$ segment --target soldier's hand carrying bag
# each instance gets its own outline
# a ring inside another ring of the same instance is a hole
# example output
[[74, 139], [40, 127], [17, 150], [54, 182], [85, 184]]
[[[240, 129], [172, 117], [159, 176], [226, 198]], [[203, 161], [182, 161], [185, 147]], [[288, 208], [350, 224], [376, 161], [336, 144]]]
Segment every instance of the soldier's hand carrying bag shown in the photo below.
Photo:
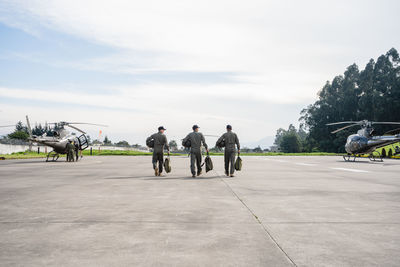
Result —
[[240, 154], [238, 154], [238, 156], [235, 162], [234, 166], [235, 170], [240, 171], [241, 171], [242, 167], [242, 161], [240, 157]]
[[170, 173], [171, 171], [170, 161], [170, 157], [168, 156], [164, 161], [164, 168], [167, 173]]

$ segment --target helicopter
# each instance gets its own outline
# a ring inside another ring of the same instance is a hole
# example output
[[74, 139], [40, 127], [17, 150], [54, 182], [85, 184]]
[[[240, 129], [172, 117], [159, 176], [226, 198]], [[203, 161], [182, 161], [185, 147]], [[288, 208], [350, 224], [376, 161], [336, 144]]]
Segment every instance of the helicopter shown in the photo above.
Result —
[[[52, 123], [47, 123], [54, 125], [53, 130], [53, 136], [47, 136], [46, 133], [40, 136], [33, 135], [28, 115], [26, 116], [27, 128], [29, 136], [28, 139], [31, 147], [31, 143], [36, 143], [48, 146], [53, 148], [53, 150], [47, 154], [46, 162], [51, 161], [57, 161], [61, 153], [62, 154], [67, 154], [67, 145], [71, 140], [78, 144], [79, 150], [84, 150], [89, 147], [89, 143], [85, 132], [74, 125], [93, 125], [98, 126], [109, 127], [106, 125], [89, 123], [75, 122], [66, 122], [64, 121]], [[69, 131], [64, 127], [72, 128], [81, 133], [81, 135], [77, 136]]]
[[[399, 142], [400, 142], [400, 129], [392, 130], [386, 133], [382, 136], [374, 136], [375, 131], [372, 125], [380, 124], [385, 125], [400, 125], [400, 122], [376, 122], [365, 120], [360, 121], [349, 121], [330, 123], [326, 124], [327, 126], [345, 124], [350, 124], [343, 127], [335, 130], [331, 132], [333, 134], [354, 126], [359, 126], [362, 128], [356, 132], [358, 133], [348, 136], [345, 146], [345, 148], [347, 155], [343, 156], [344, 160], [347, 161], [356, 160], [356, 157], [360, 157], [362, 155], [367, 155], [371, 161], [382, 160], [382, 156], [376, 149]], [[397, 146], [395, 155], [400, 153], [400, 150]], [[377, 153], [379, 157], [373, 156], [373, 152]]]

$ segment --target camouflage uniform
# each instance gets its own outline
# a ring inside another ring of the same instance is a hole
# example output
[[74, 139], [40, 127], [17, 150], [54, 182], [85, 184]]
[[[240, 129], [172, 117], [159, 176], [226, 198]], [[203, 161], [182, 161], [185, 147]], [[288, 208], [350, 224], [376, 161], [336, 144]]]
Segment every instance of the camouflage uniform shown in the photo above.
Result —
[[72, 161], [73, 163], [74, 159], [74, 155], [75, 147], [72, 143], [68, 142], [66, 147], [67, 149], [67, 161], [70, 162]]
[[[231, 131], [228, 131], [222, 135], [218, 140], [217, 143], [221, 142], [223, 139], [225, 142], [224, 160], [225, 162], [225, 171], [227, 175], [232, 174], [233, 174], [235, 170], [234, 166], [236, 153], [235, 146], [236, 145], [238, 150], [240, 150], [240, 145], [239, 140], [236, 134]], [[230, 168], [229, 170], [229, 166], [230, 164]]]
[[202, 143], [207, 150], [209, 148], [205, 142], [205, 139], [202, 133], [193, 131], [186, 136], [183, 141], [184, 142], [190, 139], [191, 145], [190, 151], [191, 163], [190, 167], [192, 175], [196, 175], [196, 170], [195, 165], [197, 165], [197, 174], [198, 176], [201, 172], [201, 163], [202, 159], [201, 150]]
[[166, 135], [160, 132], [158, 132], [149, 137], [151, 138], [149, 139], [154, 139], [154, 145], [152, 161], [153, 165], [153, 169], [157, 169], [157, 163], [158, 161], [158, 165], [159, 173], [161, 174], [163, 170], [164, 154], [164, 146], [166, 147], [169, 152], [169, 147]]

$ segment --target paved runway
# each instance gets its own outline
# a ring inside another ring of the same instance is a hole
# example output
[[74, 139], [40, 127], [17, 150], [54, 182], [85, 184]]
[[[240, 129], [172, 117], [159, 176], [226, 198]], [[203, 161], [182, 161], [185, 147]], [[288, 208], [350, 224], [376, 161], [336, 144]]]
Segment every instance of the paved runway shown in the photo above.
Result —
[[77, 163], [56, 162], [47, 164], [41, 160], [0, 161], [0, 266], [236, 266], [400, 266], [400, 161], [390, 160], [380, 163], [362, 159], [357, 162], [345, 162], [339, 157], [244, 157], [243, 170], [233, 178], [224, 178], [222, 167], [222, 157], [213, 157], [215, 169], [199, 178], [190, 177], [188, 157], [172, 157], [173, 172], [165, 177], [154, 177], [151, 168], [151, 157], [87, 157]]

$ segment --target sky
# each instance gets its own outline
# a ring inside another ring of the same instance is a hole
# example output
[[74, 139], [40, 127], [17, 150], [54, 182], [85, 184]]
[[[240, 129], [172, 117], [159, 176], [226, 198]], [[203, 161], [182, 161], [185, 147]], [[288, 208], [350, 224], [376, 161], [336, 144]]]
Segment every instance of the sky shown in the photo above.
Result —
[[[400, 30], [400, 2], [387, 0], [377, 1], [360, 0], [310, 1], [238, 1], [234, 0], [194, 1], [79, 0], [24, 0], [0, 0], [0, 125], [13, 124], [29, 115], [32, 124], [59, 121], [75, 121], [108, 124], [108, 128], [84, 127], [94, 140], [99, 137], [99, 130], [113, 141], [126, 140], [131, 143], [145, 144], [145, 138], [156, 131], [158, 126], [163, 125], [169, 139], [181, 140], [190, 131], [193, 124], [198, 124], [204, 134], [219, 135], [223, 133], [227, 124], [231, 124], [244, 146], [271, 145], [277, 128], [287, 128], [290, 123], [298, 125], [299, 111], [316, 101], [318, 92], [327, 81], [344, 72], [346, 67], [355, 63], [362, 69], [370, 58], [376, 58], [393, 47], [400, 50]], [[0, 136], [11, 130], [0, 128]], [[208, 137], [211, 146], [216, 140]]]

